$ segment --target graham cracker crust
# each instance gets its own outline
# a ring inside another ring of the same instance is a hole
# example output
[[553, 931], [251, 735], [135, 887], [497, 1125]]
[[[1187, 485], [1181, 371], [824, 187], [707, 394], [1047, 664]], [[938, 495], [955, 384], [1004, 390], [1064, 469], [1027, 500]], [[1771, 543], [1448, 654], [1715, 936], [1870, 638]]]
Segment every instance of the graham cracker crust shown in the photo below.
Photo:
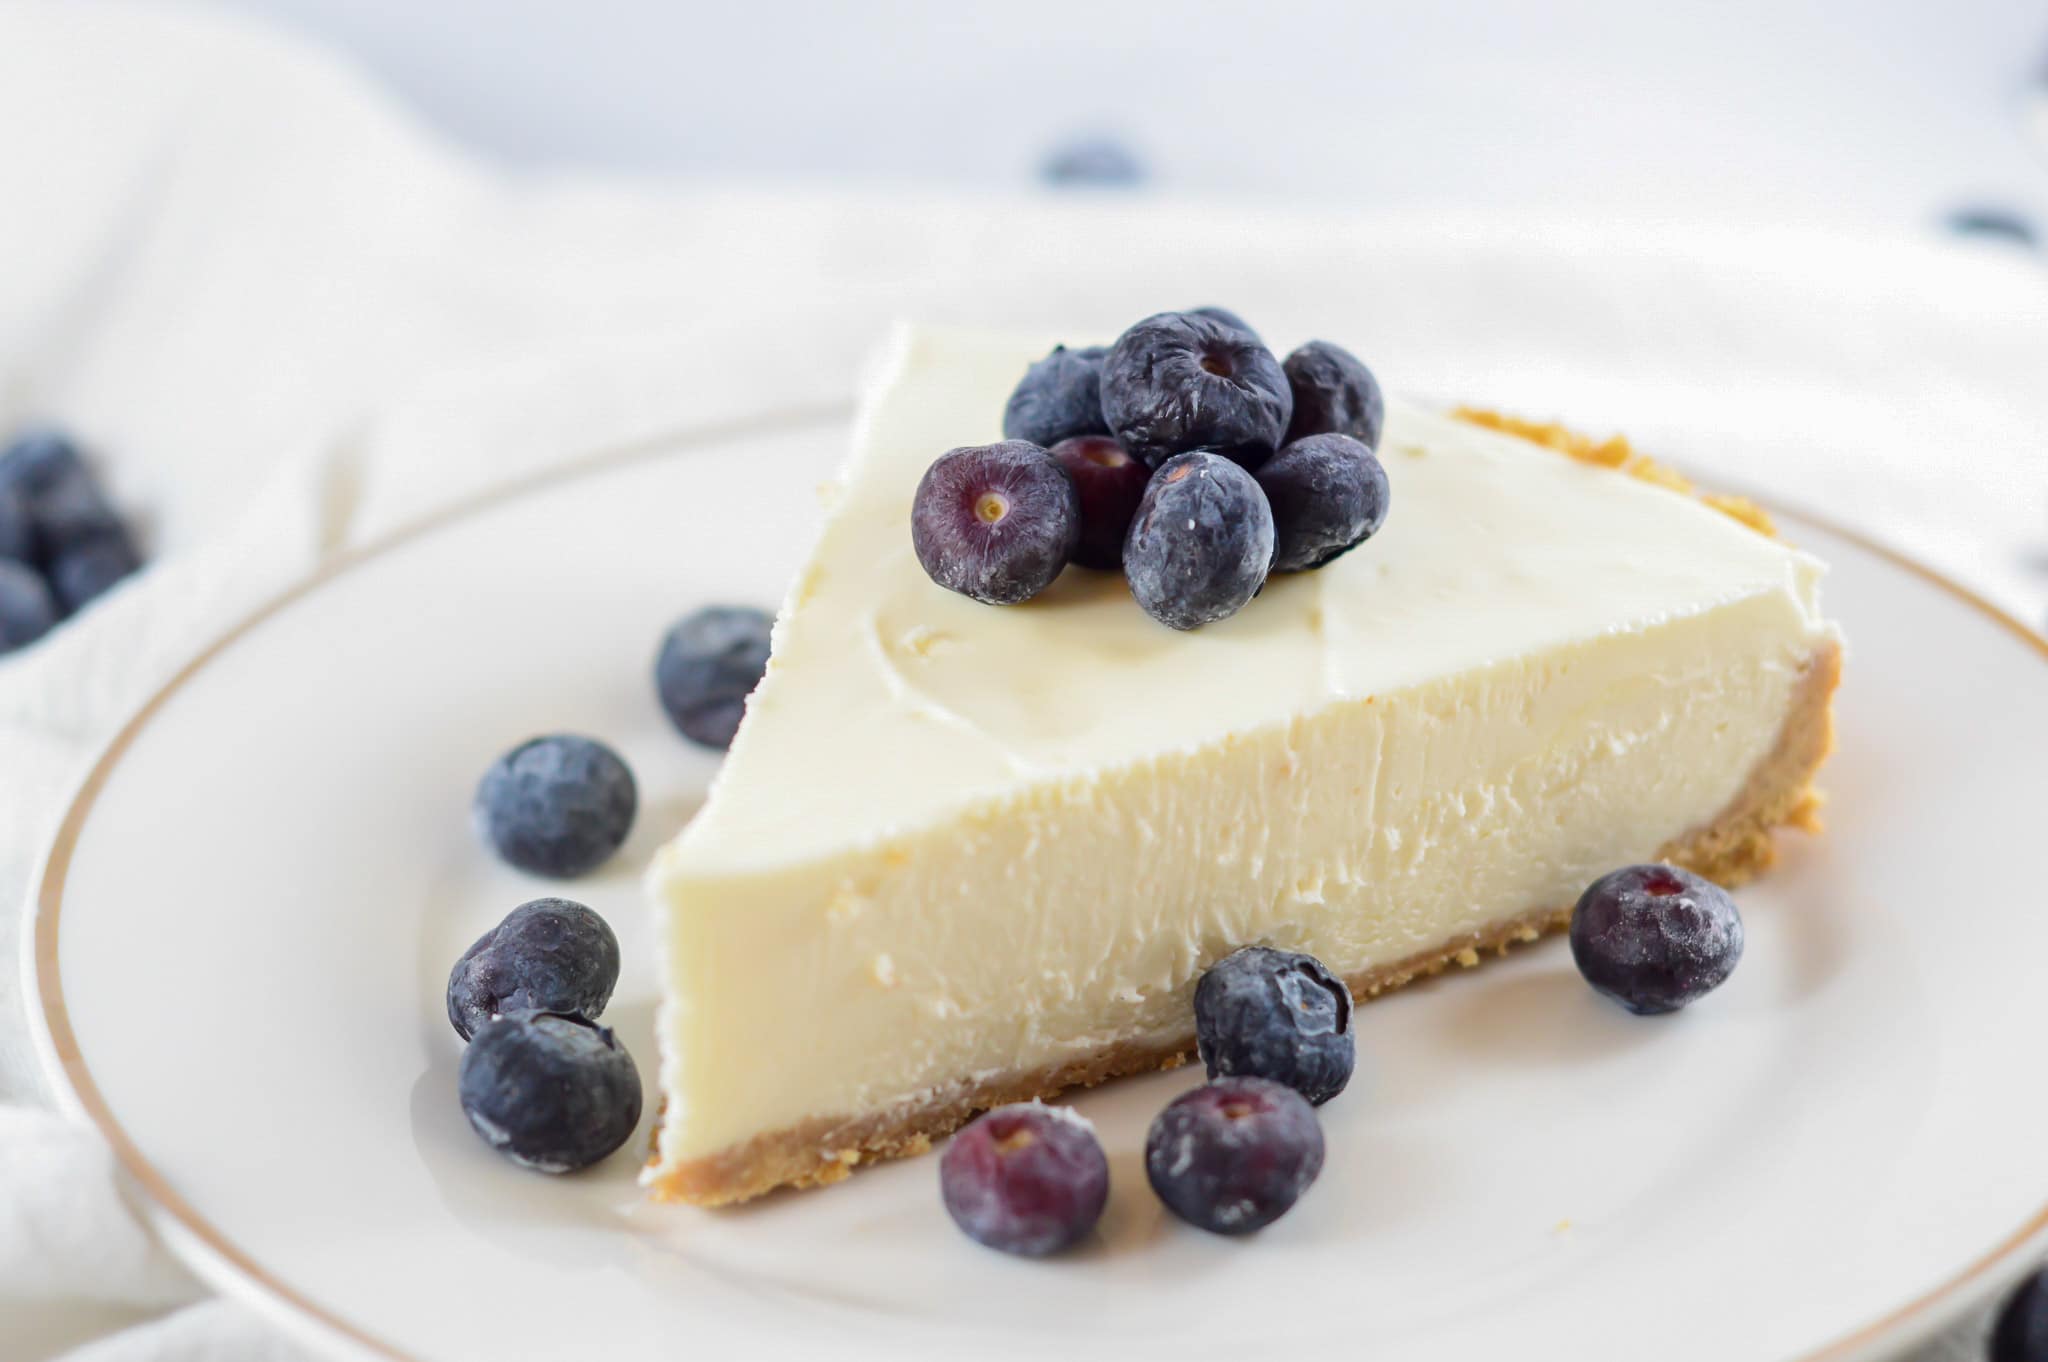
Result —
[[[825, 1185], [846, 1178], [858, 1164], [918, 1154], [980, 1112], [1003, 1104], [1046, 1098], [1125, 1075], [1182, 1065], [1193, 1055], [1192, 1018], [1188, 1032], [1163, 1042], [1123, 1042], [1062, 1064], [955, 1087], [912, 1104], [846, 1118], [822, 1118], [766, 1135], [661, 1173], [649, 1184], [656, 1199], [712, 1206], [743, 1201], [783, 1186]], [[1781, 826], [1817, 832], [1820, 800], [1811, 778], [1833, 747], [1832, 697], [1840, 677], [1841, 649], [1831, 642], [1806, 665], [1778, 741], [1721, 815], [1659, 849], [1658, 858], [1728, 886], [1743, 884], [1768, 868], [1776, 857], [1771, 832]], [[1569, 925], [1572, 905], [1531, 908], [1401, 960], [1355, 974], [1345, 981], [1360, 1002], [1456, 966], [1469, 967]]]

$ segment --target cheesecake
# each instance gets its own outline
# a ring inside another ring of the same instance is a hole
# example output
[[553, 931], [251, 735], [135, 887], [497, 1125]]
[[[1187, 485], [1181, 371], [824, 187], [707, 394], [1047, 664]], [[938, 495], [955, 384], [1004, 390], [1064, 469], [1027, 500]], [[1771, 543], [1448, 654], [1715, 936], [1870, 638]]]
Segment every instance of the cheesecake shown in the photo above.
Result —
[[1136, 610], [1122, 575], [1071, 567], [1028, 604], [995, 609], [935, 586], [912, 552], [912, 491], [940, 451], [996, 436], [1005, 397], [1044, 344], [1001, 334], [904, 328], [887, 346], [816, 542], [776, 619], [770, 663], [706, 803], [647, 874], [661, 945], [661, 1120], [645, 1182], [660, 1198], [714, 1205], [841, 1178], [859, 1163], [917, 1152], [979, 1110], [1182, 1061], [1193, 1048], [1192, 992], [1205, 967], [1257, 942], [1313, 953], [1363, 998], [1561, 927], [1586, 884], [1619, 865], [1661, 859], [1733, 885], [1771, 863], [1773, 829], [1813, 823], [1813, 775], [1829, 749], [1841, 640], [1820, 607], [1821, 563], [1772, 536], [1753, 507], [1710, 503], [1631, 450], [1513, 421], [1389, 401], [1380, 446], [1393, 510], [1371, 541], [1316, 572], [1274, 575], [1250, 609], [1190, 633], [1163, 628]]

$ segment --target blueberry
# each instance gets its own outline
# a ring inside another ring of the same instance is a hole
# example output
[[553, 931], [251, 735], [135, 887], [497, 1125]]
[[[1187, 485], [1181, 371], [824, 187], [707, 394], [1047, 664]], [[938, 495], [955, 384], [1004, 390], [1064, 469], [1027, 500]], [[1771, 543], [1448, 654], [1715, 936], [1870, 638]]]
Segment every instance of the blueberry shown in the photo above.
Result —
[[1371, 448], [1352, 436], [1332, 433], [1302, 437], [1285, 446], [1255, 475], [1271, 506], [1276, 536], [1274, 571], [1302, 571], [1322, 566], [1369, 538], [1385, 522], [1390, 490], [1386, 472]]
[[1579, 898], [1568, 930], [1573, 955], [1580, 972], [1594, 988], [1637, 1014], [1650, 1015], [1674, 1011], [1712, 991], [1732, 973], [1742, 954], [1745, 933], [1737, 907], [1724, 890], [1697, 875], [1663, 864], [1629, 866], [1597, 879]]
[[1171, 1212], [1190, 1224], [1219, 1235], [1252, 1234], [1287, 1213], [1318, 1176], [1324, 1160], [1324, 1139], [1313, 1106], [1290, 1087], [1257, 1077], [1234, 1077], [1208, 1083], [1181, 1096], [1163, 1110], [1151, 1126], [1146, 1145], [1146, 1168], [1151, 1187]]
[[575, 877], [597, 867], [625, 842], [637, 810], [637, 789], [630, 769], [611, 749], [591, 739], [564, 734], [530, 739], [498, 759], [485, 774], [475, 794], [474, 811], [482, 835], [507, 863], [534, 874], [559, 878]]
[[126, 532], [118, 531], [76, 540], [59, 550], [49, 564], [48, 579], [59, 604], [67, 614], [74, 614], [140, 568], [139, 558]]
[[664, 638], [655, 665], [656, 686], [661, 705], [680, 733], [705, 747], [723, 750], [729, 747], [743, 715], [746, 700], [766, 673], [773, 617], [760, 610], [744, 606], [710, 606], [695, 611], [676, 624]]
[[24, 497], [36, 540], [36, 561], [47, 566], [66, 549], [91, 539], [126, 535], [125, 529], [70, 439], [54, 431], [39, 431], [20, 437], [0, 454], [0, 487], [13, 487]]
[[1989, 1362], [2048, 1362], [2048, 1270], [2042, 1270], [2027, 1278], [2006, 1301], [1999, 1314], [1990, 1339], [1988, 1354]]
[[1202, 448], [1254, 467], [1277, 449], [1292, 413], [1292, 399], [1282, 367], [1255, 335], [1211, 316], [1164, 312], [1133, 325], [1116, 341], [1106, 358], [1101, 378], [1103, 411], [1111, 432], [1137, 457], [1155, 468], [1173, 455]]
[[1106, 1158], [1091, 1126], [1075, 1112], [1034, 1102], [995, 1108], [966, 1127], [949, 1144], [940, 1163], [941, 1194], [948, 1213], [963, 1232], [982, 1245], [1021, 1256], [1039, 1257], [1058, 1252], [1084, 1239], [1098, 1223], [1108, 1198], [1109, 1174]]
[[1070, 438], [1053, 446], [1050, 453], [1067, 471], [1076, 488], [1082, 529], [1071, 560], [1088, 569], [1115, 570], [1121, 566], [1125, 538], [1148, 484], [1150, 471], [1131, 456], [1112, 438], [1102, 434]]
[[0, 560], [28, 563], [35, 559], [35, 534], [27, 497], [20, 488], [9, 485], [0, 485]]
[[0, 560], [0, 654], [5, 654], [37, 641], [53, 627], [58, 617], [57, 606], [42, 576], [26, 564], [10, 560]]
[[622, 1146], [632, 1135], [642, 1111], [642, 1085], [632, 1059], [611, 1031], [575, 1017], [543, 1013], [501, 1017], [478, 1029], [458, 1068], [460, 1101], [471, 1126], [484, 1141], [519, 1165], [549, 1174], [569, 1172], [595, 1164]]
[[1176, 629], [1189, 630], [1236, 613], [1258, 593], [1269, 571], [1275, 543], [1273, 518], [1264, 494], [1253, 477], [1237, 464], [1205, 450], [1174, 456], [1152, 476], [1132, 524], [1124, 547], [1124, 568], [1132, 593], [1148, 615]]
[[471, 946], [451, 969], [446, 996], [449, 1019], [465, 1041], [495, 1016], [529, 1012], [561, 1013], [596, 1020], [609, 1002], [621, 968], [617, 938], [603, 918], [586, 906], [559, 898], [543, 898], [521, 905]]
[[1355, 1041], [1350, 1029], [1352, 1002], [1349, 990], [1312, 956], [1262, 946], [1241, 948], [1206, 971], [1197, 986], [1194, 1002], [1199, 1053], [1210, 1079], [1251, 1075], [1287, 1085], [1317, 1106], [1344, 1090], [1355, 1065]]
[[1056, 346], [1047, 356], [1031, 365], [1012, 393], [1005, 408], [1002, 428], [1005, 439], [1023, 441], [1047, 447], [1074, 436], [1107, 433], [1100, 396], [1100, 377], [1107, 348], [1098, 346], [1078, 349]]
[[1240, 315], [1229, 309], [1213, 305], [1209, 305], [1190, 309], [1190, 314], [1208, 318], [1238, 329], [1256, 338], [1259, 334]]
[[924, 569], [938, 585], [990, 604], [1017, 604], [1040, 593], [1056, 578], [1078, 545], [1082, 521], [1077, 491], [1070, 475], [1046, 450], [1030, 443], [1012, 440], [991, 445], [956, 448], [941, 456], [922, 477], [912, 508], [912, 543]]
[[1312, 341], [1291, 352], [1283, 366], [1293, 399], [1293, 414], [1284, 438], [1290, 443], [1309, 435], [1331, 433], [1350, 435], [1377, 451], [1384, 422], [1384, 398], [1372, 371], [1347, 351], [1329, 342]]

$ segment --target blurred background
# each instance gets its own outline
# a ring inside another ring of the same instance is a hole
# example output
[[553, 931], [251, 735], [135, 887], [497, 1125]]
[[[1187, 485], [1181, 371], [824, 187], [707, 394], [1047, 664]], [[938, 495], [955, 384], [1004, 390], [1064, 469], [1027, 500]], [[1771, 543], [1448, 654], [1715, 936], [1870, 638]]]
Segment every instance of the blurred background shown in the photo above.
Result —
[[1001, 6], [937, 0], [788, 0], [720, 5], [630, 0], [213, 0], [220, 8], [270, 19], [350, 50], [434, 123], [467, 145], [522, 166], [608, 169], [745, 180], [1014, 187], [1047, 176], [1199, 197], [1283, 203], [1762, 219], [1903, 230], [1952, 224], [2026, 236], [2048, 219], [2048, 8], [2034, 0], [1729, 0], [1725, 3], [1336, 0], [1048, 0]]

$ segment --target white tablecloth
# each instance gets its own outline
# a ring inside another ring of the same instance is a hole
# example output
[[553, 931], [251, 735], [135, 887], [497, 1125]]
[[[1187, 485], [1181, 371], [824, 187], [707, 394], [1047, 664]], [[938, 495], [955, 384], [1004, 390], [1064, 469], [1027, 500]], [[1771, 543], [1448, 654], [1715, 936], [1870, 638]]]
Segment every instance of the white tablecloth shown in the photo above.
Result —
[[2048, 464], [2048, 276], [2018, 252], [1727, 229], [1298, 215], [1241, 206], [694, 188], [620, 181], [512, 179], [456, 156], [332, 60], [271, 36], [154, 8], [0, 7], [0, 432], [35, 418], [60, 421], [97, 451], [118, 501], [138, 513], [154, 560], [148, 572], [33, 649], [0, 660], [0, 1219], [0, 1351], [7, 1358], [281, 1360], [297, 1353], [235, 1305], [210, 1301], [135, 1220], [95, 1138], [52, 1115], [25, 1036], [14, 946], [24, 886], [69, 783], [120, 717], [206, 637], [335, 551], [488, 484], [631, 440], [851, 392], [864, 348], [895, 314], [1105, 334], [1143, 312], [1216, 300], [1244, 309], [1276, 338], [1336, 330], [1400, 388], [1624, 427], [1715, 473], [1826, 507], [1938, 562], [2034, 621], [2048, 613]]

